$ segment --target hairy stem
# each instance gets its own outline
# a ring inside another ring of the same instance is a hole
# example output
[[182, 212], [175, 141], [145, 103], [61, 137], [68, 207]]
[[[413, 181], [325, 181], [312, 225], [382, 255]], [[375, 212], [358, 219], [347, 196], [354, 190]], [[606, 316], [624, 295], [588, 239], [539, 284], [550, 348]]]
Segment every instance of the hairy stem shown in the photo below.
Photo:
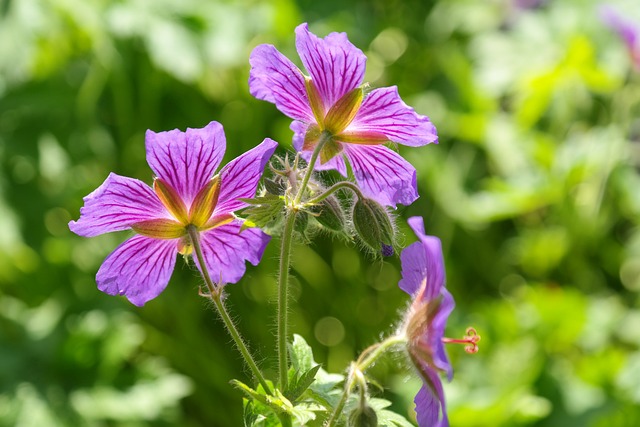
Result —
[[267, 393], [272, 394], [273, 392], [268, 384], [249, 351], [226, 308], [222, 297], [223, 293], [223, 288], [217, 285], [212, 281], [207, 268], [202, 251], [199, 238], [199, 234], [195, 226], [189, 225], [188, 231], [194, 251], [197, 257], [202, 275], [209, 292], [205, 296], [211, 299], [214, 303], [219, 315], [241, 354], [245, 362], [249, 367], [253, 374]]
[[316, 161], [323, 146], [330, 138], [329, 134], [323, 133], [313, 152], [300, 185], [297, 186], [296, 193], [291, 204], [288, 205], [283, 233], [281, 243], [278, 288], [277, 341], [278, 364], [280, 385], [281, 390], [286, 390], [288, 381], [287, 328], [288, 330], [288, 289], [291, 251], [293, 238], [294, 226], [299, 204], [313, 171]]
[[365, 198], [361, 191], [356, 184], [346, 181], [342, 181], [335, 184], [329, 188], [323, 193], [311, 199], [306, 201], [305, 203], [310, 205], [318, 203], [325, 199], [335, 192], [342, 189], [349, 189], [355, 193], [361, 199]]
[[287, 340], [288, 318], [288, 287], [290, 260], [293, 232], [297, 211], [291, 210], [286, 213], [285, 224], [281, 244], [279, 274], [278, 301], [278, 319], [277, 328], [278, 350], [278, 362], [280, 386], [283, 390], [287, 388], [288, 374]]
[[378, 358], [397, 344], [406, 343], [406, 336], [402, 335], [394, 335], [366, 349], [365, 349], [357, 360], [351, 364], [342, 395], [338, 403], [325, 427], [334, 427], [340, 418], [345, 405], [357, 380], [359, 375], [372, 365]]

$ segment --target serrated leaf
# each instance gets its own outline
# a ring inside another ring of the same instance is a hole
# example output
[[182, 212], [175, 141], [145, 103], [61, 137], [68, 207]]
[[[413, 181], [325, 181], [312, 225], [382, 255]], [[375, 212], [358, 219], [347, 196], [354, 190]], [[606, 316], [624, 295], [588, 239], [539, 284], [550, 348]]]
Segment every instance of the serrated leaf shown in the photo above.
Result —
[[327, 411], [323, 406], [312, 403], [301, 403], [303, 404], [296, 405], [293, 410], [292, 413], [298, 423], [303, 426], [307, 424], [308, 422], [317, 419], [316, 412], [323, 411]]
[[317, 365], [305, 372], [298, 376], [298, 371], [296, 371], [294, 376], [293, 381], [290, 381], [289, 388], [285, 394], [286, 397], [291, 400], [294, 401], [300, 397], [310, 386], [315, 380], [315, 377], [318, 371], [322, 367], [319, 365]]

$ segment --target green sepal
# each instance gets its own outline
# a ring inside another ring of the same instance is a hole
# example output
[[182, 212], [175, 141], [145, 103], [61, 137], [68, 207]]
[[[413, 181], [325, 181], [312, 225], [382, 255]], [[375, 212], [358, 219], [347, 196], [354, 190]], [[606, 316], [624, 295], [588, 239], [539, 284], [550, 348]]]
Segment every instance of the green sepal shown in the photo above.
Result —
[[346, 93], [338, 100], [334, 104], [327, 113], [324, 119], [324, 129], [328, 131], [333, 135], [336, 135], [345, 130], [357, 114], [362, 104], [364, 97], [364, 92], [362, 87], [358, 87]]
[[340, 142], [335, 141], [332, 136], [331, 139], [327, 140], [322, 148], [320, 152], [320, 163], [324, 164], [339, 154], [343, 151], [344, 147]]

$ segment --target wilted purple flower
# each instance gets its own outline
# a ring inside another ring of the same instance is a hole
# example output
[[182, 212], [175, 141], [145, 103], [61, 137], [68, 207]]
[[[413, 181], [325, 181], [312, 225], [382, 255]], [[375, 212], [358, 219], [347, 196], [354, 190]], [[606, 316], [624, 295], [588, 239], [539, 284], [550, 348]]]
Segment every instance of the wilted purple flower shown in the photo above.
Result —
[[345, 33], [331, 33], [322, 40], [308, 31], [307, 23], [296, 27], [296, 48], [309, 76], [305, 74], [272, 45], [263, 44], [256, 47], [250, 57], [251, 68], [249, 82], [251, 94], [257, 98], [274, 103], [281, 112], [295, 120], [290, 126], [294, 133], [293, 146], [307, 158], [321, 138], [328, 139], [320, 153], [320, 163], [316, 169], [335, 169], [347, 177], [346, 157], [351, 164], [356, 180], [365, 195], [387, 206], [394, 206], [398, 203], [411, 204], [418, 196], [416, 186], [416, 170], [398, 154], [382, 144], [392, 142], [415, 147], [437, 142], [436, 129], [427, 117], [419, 115], [402, 101], [395, 86], [371, 90], [366, 94], [363, 85], [366, 58], [363, 52], [350, 43]]
[[152, 188], [138, 180], [111, 173], [101, 186], [84, 198], [80, 219], [69, 223], [70, 230], [79, 235], [89, 237], [109, 232], [131, 229], [137, 234], [124, 242], [107, 257], [97, 273], [96, 281], [100, 290], [111, 295], [125, 295], [133, 304], [141, 306], [161, 293], [167, 285], [175, 265], [176, 253], [187, 255], [192, 253], [192, 243], [187, 231], [190, 226], [198, 230], [206, 266], [212, 277], [227, 283], [236, 283], [245, 273], [245, 260], [257, 265], [270, 238], [259, 229], [241, 230], [242, 221], [234, 216], [233, 212], [247, 205], [238, 198], [253, 198], [264, 167], [277, 146], [275, 141], [266, 139], [258, 146], [230, 162], [213, 176], [225, 153], [226, 143], [222, 126], [215, 121], [201, 129], [175, 130], [157, 133], [148, 130], [145, 139], [148, 164], [156, 175]]
[[632, 63], [636, 70], [640, 71], [640, 24], [632, 22], [624, 17], [612, 7], [607, 5], [602, 5], [599, 10], [601, 18], [605, 24], [617, 32], [619, 36], [623, 39], [629, 53]]
[[425, 234], [422, 217], [412, 217], [407, 221], [420, 240], [405, 248], [401, 254], [402, 278], [399, 284], [400, 288], [412, 296], [413, 301], [407, 313], [404, 325], [408, 340], [408, 351], [425, 384], [414, 398], [419, 427], [444, 427], [449, 425], [440, 373], [446, 373], [448, 379], [452, 380], [453, 372], [444, 348], [444, 343], [455, 343], [466, 344], [466, 352], [473, 353], [477, 351], [477, 342], [480, 338], [472, 328], [468, 328], [465, 339], [451, 339], [443, 337], [447, 320], [455, 305], [453, 298], [445, 287], [445, 271], [440, 239]]

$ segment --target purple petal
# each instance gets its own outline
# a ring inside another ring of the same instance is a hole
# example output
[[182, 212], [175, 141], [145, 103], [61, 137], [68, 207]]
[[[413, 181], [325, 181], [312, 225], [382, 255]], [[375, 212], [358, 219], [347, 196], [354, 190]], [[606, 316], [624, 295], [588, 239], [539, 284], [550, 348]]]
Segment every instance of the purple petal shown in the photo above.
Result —
[[290, 60], [283, 55], [272, 45], [263, 44], [256, 47], [250, 55], [250, 63], [251, 67], [249, 81], [250, 93], [256, 98], [274, 103], [281, 112], [292, 118], [309, 122], [314, 120], [312, 112], [306, 91], [303, 74]]
[[[259, 263], [270, 237], [259, 229], [251, 228], [240, 231], [242, 222], [238, 220], [231, 223], [212, 229], [201, 234], [201, 243], [203, 254], [211, 279], [215, 282], [234, 283], [238, 282], [246, 272], [245, 260], [255, 265]], [[200, 268], [198, 260], [194, 257], [195, 264]]]
[[410, 146], [420, 146], [430, 143], [437, 143], [437, 134], [435, 126], [431, 123], [428, 117], [417, 114], [414, 109], [406, 105], [399, 96], [396, 86], [373, 90], [365, 99], [353, 122], [348, 126], [347, 131], [368, 131], [385, 134], [390, 141]]
[[[290, 129], [294, 132], [293, 141], [293, 145], [296, 151], [300, 152], [301, 157], [308, 162], [312, 154], [312, 151], [301, 151], [304, 141], [304, 137], [309, 124], [298, 121], [293, 121], [290, 126]], [[318, 160], [315, 165], [314, 170], [336, 170], [345, 177], [347, 176], [347, 168], [344, 159], [342, 155], [339, 155], [322, 164]]]
[[93, 237], [104, 233], [124, 230], [130, 228], [132, 224], [143, 221], [160, 218], [170, 218], [170, 215], [151, 188], [141, 181], [111, 173], [101, 186], [84, 198], [84, 205], [80, 210], [80, 217], [78, 221], [71, 221], [68, 226], [72, 232], [85, 237]]
[[400, 255], [401, 265], [401, 272], [402, 278], [399, 282], [399, 287], [411, 296], [415, 296], [425, 284], [426, 278], [426, 262], [425, 251], [422, 243], [418, 241], [403, 249]]
[[416, 179], [416, 172], [412, 165], [405, 160], [398, 154], [383, 145], [369, 146], [360, 146], [352, 144], [345, 144], [345, 152], [351, 164], [356, 180], [365, 196], [372, 198], [383, 205], [395, 207], [398, 202], [407, 206], [418, 198]]
[[423, 298], [430, 300], [438, 296], [445, 285], [445, 271], [441, 243], [440, 239], [436, 237], [426, 235], [424, 229], [424, 225], [422, 217], [412, 217], [408, 219], [408, 223], [416, 234], [422, 244], [424, 250], [426, 273], [426, 289], [423, 294]]
[[428, 376], [428, 381], [432, 382], [431, 386], [424, 385], [417, 394], [414, 400], [418, 423], [419, 427], [448, 427], [449, 423], [445, 405], [444, 394], [441, 382], [436, 371], [426, 368], [423, 373]]
[[346, 33], [331, 33], [322, 40], [310, 32], [306, 23], [296, 27], [296, 48], [306, 69], [310, 74], [327, 109], [345, 94], [355, 88], [361, 85], [364, 77], [366, 58], [362, 51], [349, 42]]
[[444, 337], [444, 332], [448, 318], [455, 306], [454, 300], [451, 294], [445, 288], [441, 288], [441, 293], [442, 299], [438, 310], [428, 329], [425, 339], [429, 340], [429, 347], [434, 350], [432, 363], [438, 369], [446, 372], [449, 382], [453, 377], [453, 370], [445, 350], [445, 346], [441, 339]]
[[237, 199], [240, 198], [251, 198], [255, 196], [257, 186], [266, 164], [279, 144], [267, 137], [262, 143], [228, 163], [220, 172], [221, 187], [218, 199], [218, 203], [214, 212], [214, 216], [224, 213], [230, 213], [248, 205]]
[[125, 295], [133, 304], [140, 306], [159, 295], [167, 286], [174, 268], [176, 260], [176, 239], [164, 240], [145, 237], [140, 235], [136, 235], [119, 246], [105, 259], [98, 272], [96, 278], [99, 290], [111, 295]]
[[167, 181], [178, 193], [188, 207], [197, 193], [213, 176], [224, 155], [226, 142], [222, 125], [216, 122], [212, 122], [202, 129], [187, 129], [185, 133], [177, 129], [170, 131], [157, 133], [148, 130], [145, 138], [148, 164], [157, 176]]

